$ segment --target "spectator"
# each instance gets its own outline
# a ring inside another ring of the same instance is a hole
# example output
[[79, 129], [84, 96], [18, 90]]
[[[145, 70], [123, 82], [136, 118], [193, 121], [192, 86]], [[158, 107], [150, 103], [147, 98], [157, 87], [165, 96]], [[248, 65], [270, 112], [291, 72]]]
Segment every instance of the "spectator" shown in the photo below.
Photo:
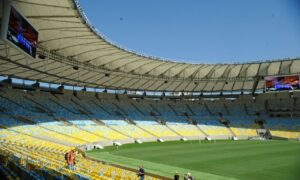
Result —
[[175, 180], [179, 180], [180, 178], [179, 174], [177, 173], [179, 172], [175, 172], [174, 179]]
[[188, 180], [188, 175], [186, 174], [184, 174], [184, 180]]
[[68, 151], [67, 154], [66, 152], [64, 157], [66, 161], [68, 167], [69, 164], [68, 161], [68, 157], [69, 153]]
[[187, 180], [193, 180], [193, 178], [190, 172], [188, 172], [187, 175]]
[[68, 159], [67, 157], [68, 165], [68, 166], [70, 170], [74, 170], [75, 160], [75, 153], [73, 148], [68, 154]]
[[188, 172], [188, 173], [184, 175], [184, 180], [194, 180], [190, 172]]
[[137, 176], [139, 177], [139, 180], [144, 180], [145, 172], [143, 166], [140, 166], [139, 169]]

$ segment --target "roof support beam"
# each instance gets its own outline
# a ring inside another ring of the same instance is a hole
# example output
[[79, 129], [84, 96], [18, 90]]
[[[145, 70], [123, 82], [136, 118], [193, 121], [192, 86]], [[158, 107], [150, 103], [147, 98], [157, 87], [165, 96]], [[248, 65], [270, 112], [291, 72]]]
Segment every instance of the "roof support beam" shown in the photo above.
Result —
[[255, 77], [253, 85], [251, 92], [252, 95], [254, 95], [257, 88], [259, 82], [261, 78], [262, 77], [256, 76], [258, 77]]
[[[113, 52], [117, 50], [116, 49], [113, 49], [113, 51], [109, 51], [113, 53], [110, 53], [98, 56], [92, 59], [87, 60], [84, 62], [89, 62], [97, 60], [97, 59], [112, 55], [126, 53], [128, 52], [119, 51], [115, 52]], [[98, 67], [104, 64], [99, 64], [101, 65], [97, 65]], [[111, 46], [110, 48], [112, 48]]]
[[144, 74], [147, 74], [158, 67], [168, 63], [169, 62], [163, 61], [159, 62], [155, 62], [158, 64], [156, 66], [152, 68], [147, 70], [147, 71], [144, 72]]
[[105, 42], [98, 41], [94, 42], [89, 42], [79, 43], [63, 47], [61, 47], [58, 49], [54, 49], [51, 51], [59, 51], [64, 50], [69, 48], [73, 48], [79, 46], [86, 45], [90, 45], [88, 46], [93, 45], [104, 45], [108, 43]]
[[[32, 68], [27, 66], [11, 60], [6, 58], [7, 57], [4, 57], [0, 55], [0, 58], [7, 61], [17, 65], [23, 68], [28, 68], [29, 70], [39, 72], [41, 74], [45, 74], [49, 76], [56, 77], [60, 79], [60, 78], [70, 81], [76, 81], [76, 80], [65, 77], [58, 76], [57, 74], [51, 74], [47, 72], [44, 72], [40, 70]], [[85, 84], [83, 83], [87, 83], [82, 81], [77, 81], [77, 82]], [[94, 84], [89, 83], [91, 85], [93, 85]], [[49, 82], [48, 80], [47, 82]], [[94, 86], [95, 85], [96, 85], [95, 83]]]
[[185, 67], [180, 71], [173, 76], [177, 76], [177, 75], [182, 73], [192, 65], [188, 65]]
[[[153, 85], [157, 83], [157, 81], [154, 81], [154, 82], [148, 85], [148, 86], [144, 88], [145, 90], [150, 89]], [[151, 81], [146, 81], [149, 82]], [[153, 88], [152, 90], [154, 90]], [[163, 82], [162, 81], [162, 83], [163, 83]]]
[[41, 6], [50, 7], [57, 8], [70, 9], [74, 9], [75, 11], [75, 6], [74, 8], [67, 6], [62, 6], [50, 4], [44, 4], [32, 2], [21, 0], [13, 0], [19, 3], [29, 4], [34, 5]]
[[94, 39], [95, 36], [91, 34], [87, 35], [82, 35], [68, 36], [61, 37], [55, 38], [50, 39], [41, 41], [38, 42], [39, 45], [45, 43], [53, 41], [66, 39], [70, 39], [81, 38], [79, 39], [83, 38], [84, 39], [86, 37], [91, 37], [91, 39]]
[[182, 66], [182, 64], [178, 63], [173, 63], [175, 64], [171, 66], [164, 71], [157, 75], [163, 75], [167, 72], [173, 68], [177, 66]]
[[79, 16], [75, 15], [77, 16], [71, 15], [33, 15], [29, 16], [25, 16], [29, 19], [33, 19], [48, 18], [79, 18]]
[[34, 19], [34, 21], [43, 21], [50, 22], [48, 21], [54, 22], [61, 23], [78, 24], [76, 25], [81, 24], [82, 24], [82, 21], [78, 19], [78, 21], [75, 20], [75, 21], [71, 19], [67, 20], [58, 19], [48, 18], [37, 18], [39, 19]]
[[[79, 56], [83, 54], [97, 51], [104, 50], [112, 49], [112, 51], [117, 51], [112, 47], [107, 47], [105, 48], [101, 47], [101, 48], [97, 47], [98, 48], [88, 50], [86, 51], [81, 52], [76, 54], [73, 54], [69, 57], [74, 57]], [[108, 55], [110, 55], [109, 53]]]
[[81, 29], [88, 29], [85, 27], [81, 27], [75, 26], [73, 27], [60, 27], [46, 28], [42, 28], [37, 30], [40, 31], [45, 31], [60, 30], [66, 30]]
[[194, 79], [196, 75], [200, 72], [200, 70], [205, 68], [209, 66], [210, 65], [202, 65], [204, 66], [199, 66], [199, 68], [198, 69], [193, 72], [195, 73], [192, 73], [189, 77], [192, 79]]
[[[132, 78], [128, 81], [126, 81], [119, 86], [119, 87], [123, 87], [126, 85], [124, 84], [130, 85], [130, 87], [134, 84], [140, 80], [137, 78]], [[128, 83], [132, 81], [136, 81], [135, 82], [130, 84]], [[129, 89], [128, 87], [127, 89]]]
[[[135, 63], [143, 59], [144, 58], [135, 57], [138, 58], [134, 60], [126, 63], [122, 65], [121, 66], [126, 70], [128, 65], [134, 63]], [[118, 68], [120, 68], [119, 66]]]
[[154, 61], [146, 61], [145, 59], [144, 64], [138, 65], [140, 66], [134, 67], [136, 68], [129, 72], [132, 73], [137, 69], [143, 66], [148, 65], [154, 63]]
[[105, 64], [103, 64], [107, 67], [111, 66], [112, 64], [113, 63], [117, 61], [121, 60], [125, 58], [128, 58], [133, 56], [134, 55], [130, 54], [128, 55], [127, 55], [123, 57], [118, 58], [110, 61]]

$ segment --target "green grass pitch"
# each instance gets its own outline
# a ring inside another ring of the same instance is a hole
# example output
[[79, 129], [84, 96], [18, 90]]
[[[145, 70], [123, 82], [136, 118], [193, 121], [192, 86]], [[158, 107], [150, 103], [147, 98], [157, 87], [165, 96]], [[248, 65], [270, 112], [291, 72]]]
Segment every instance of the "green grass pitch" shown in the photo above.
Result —
[[196, 179], [202, 179], [215, 180], [219, 179], [264, 180], [300, 180], [300, 142], [272, 140], [273, 141], [244, 141], [218, 141], [214, 142], [202, 141], [188, 141], [184, 142], [180, 141], [162, 142], [164, 143], [154, 142], [139, 144], [130, 144], [121, 146], [117, 149], [115, 146], [107, 147], [103, 150], [95, 150], [87, 152], [88, 156], [96, 159], [103, 160], [113, 163], [122, 165], [136, 169], [138, 165], [143, 165], [146, 171], [170, 177], [177, 171], [182, 175], [190, 171]]

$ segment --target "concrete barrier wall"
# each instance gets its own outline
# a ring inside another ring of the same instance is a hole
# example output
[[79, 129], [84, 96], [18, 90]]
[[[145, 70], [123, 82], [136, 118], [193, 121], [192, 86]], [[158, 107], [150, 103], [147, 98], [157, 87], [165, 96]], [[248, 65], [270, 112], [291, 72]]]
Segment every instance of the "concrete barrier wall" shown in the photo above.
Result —
[[155, 137], [151, 137], [153, 138], [139, 138], [139, 140], [141, 140], [143, 142], [153, 142], [157, 141], [157, 138]]
[[167, 136], [165, 137], [161, 137], [162, 139], [166, 141], [179, 140], [183, 137], [180, 136], [178, 136], [172, 137], [174, 136], [169, 137], [171, 136]]
[[237, 136], [237, 138], [242, 140], [249, 139], [249, 136]]
[[187, 140], [205, 140], [205, 137], [207, 136], [189, 136], [185, 137]]
[[122, 144], [128, 144], [136, 142], [133, 140], [135, 139], [130, 138], [129, 139], [115, 140], [116, 142], [120, 142]]
[[216, 135], [218, 136], [209, 136], [213, 139], [219, 140], [224, 139], [225, 140], [232, 139], [232, 136], [220, 135]]
[[[113, 142], [118, 142], [122, 144], [128, 144], [135, 143], [135, 139], [131, 138], [126, 139], [111, 141], [105, 141], [97, 142], [80, 146], [77, 147], [79, 148], [85, 151], [85, 150], [89, 150], [94, 149], [95, 144], [96, 145], [99, 145], [103, 147], [107, 146], [111, 146], [115, 143]], [[165, 141], [173, 141], [180, 140], [183, 138], [182, 136], [166, 136], [164, 137], [160, 137]], [[213, 139], [212, 140], [216, 139], [217, 140], [230, 140], [234, 137], [230, 136], [227, 136], [220, 135], [216, 136], [209, 136]], [[204, 136], [187, 136], [187, 137], [183, 137], [189, 140], [205, 140], [206, 137]], [[140, 141], [145, 142], [156, 142], [158, 139], [156, 137], [152, 137], [150, 138], [139, 138]], [[248, 136], [238, 136], [238, 139], [244, 140], [242, 139], [248, 139]]]

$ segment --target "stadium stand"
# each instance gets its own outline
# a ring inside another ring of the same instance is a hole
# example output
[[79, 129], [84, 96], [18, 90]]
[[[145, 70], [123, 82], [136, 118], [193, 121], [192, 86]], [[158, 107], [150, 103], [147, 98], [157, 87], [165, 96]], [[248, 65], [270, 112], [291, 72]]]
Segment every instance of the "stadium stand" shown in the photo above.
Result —
[[[84, 151], [111, 145], [121, 145], [127, 143], [186, 139], [190, 140], [271, 138], [300, 139], [300, 90], [265, 93], [265, 77], [284, 75], [299, 75], [300, 60], [295, 59], [239, 64], [198, 64], [176, 63], [138, 54], [119, 47], [108, 41], [92, 26], [76, 0], [58, 0], [54, 1], [44, 0], [21, 1], [11, 1], [16, 10], [21, 10], [22, 14], [40, 31], [36, 50], [37, 58], [28, 57], [21, 50], [7, 44], [6, 40], [0, 39], [0, 74], [3, 79], [0, 84], [0, 176], [9, 179], [21, 179], [22, 177], [30, 179], [137, 179], [135, 172], [103, 162], [95, 161], [85, 157]], [[74, 172], [68, 169], [64, 157], [65, 153], [75, 146], [78, 159]], [[157, 176], [147, 175], [145, 179], [156, 179]], [[64, 86], [70, 86], [68, 91]]]
[[[2, 111], [0, 124], [4, 127], [9, 128], [15, 131], [53, 141], [64, 142], [64, 145], [78, 146], [79, 145], [92, 144], [110, 141], [110, 142], [128, 140], [131, 142], [137, 139], [152, 139], [161, 138], [166, 139], [184, 137], [192, 137], [209, 136], [215, 138], [231, 138], [235, 136], [242, 138], [247, 138], [253, 136], [258, 136], [256, 130], [261, 127], [254, 121], [258, 118], [258, 112], [261, 118], [265, 118], [265, 128], [270, 130], [274, 135], [289, 138], [297, 138], [299, 129], [299, 120], [296, 118], [286, 118], [268, 117], [266, 108], [262, 105], [257, 106], [257, 102], [240, 99], [234, 101], [230, 100], [223, 100], [219, 103], [212, 101], [202, 101], [198, 103], [185, 101], [170, 101], [168, 100], [159, 102], [150, 100], [142, 100], [138, 101], [129, 99], [116, 100], [114, 96], [108, 97], [104, 100], [93, 99], [89, 97], [89, 93], [81, 94], [80, 99], [67, 91], [66, 95], [13, 89], [1, 88], [0, 97]], [[269, 99], [268, 102], [274, 107], [277, 102]], [[151, 114], [152, 110], [158, 113], [155, 115]], [[255, 109], [251, 113], [248, 109]], [[145, 105], [144, 106], [136, 105], [137, 103]], [[225, 125], [222, 119], [226, 120]]]
[[174, 131], [181, 136], [189, 139], [190, 138], [196, 138], [203, 139], [205, 138], [205, 134], [202, 133], [196, 126], [187, 124], [179, 124], [181, 125], [176, 124], [172, 124], [170, 125], [166, 125]]
[[[117, 179], [135, 179], [137, 175], [133, 172], [128, 171], [108, 165], [102, 164], [85, 158], [80, 154], [76, 154], [77, 161], [75, 171], [71, 171], [66, 168], [66, 164], [64, 158], [64, 154], [71, 148], [66, 146], [48, 141], [42, 140], [35, 137], [29, 136], [20, 132], [15, 131], [6, 129], [1, 129], [0, 134], [1, 145], [0, 149], [2, 152], [0, 153], [3, 157], [5, 154], [6, 162], [18, 163], [16, 164], [21, 167], [25, 165], [28, 166], [30, 165], [35, 168], [41, 167], [46, 168], [48, 172], [54, 171], [56, 173], [61, 173], [71, 178], [73, 178], [77, 176], [86, 179], [92, 178], [93, 179], [110, 179], [108, 178]], [[15, 179], [16, 175], [14, 175], [1, 166], [1, 171], [6, 175], [4, 176], [9, 176]], [[30, 174], [30, 176], [34, 176], [34, 174]], [[30, 171], [31, 173], [36, 171]]]

